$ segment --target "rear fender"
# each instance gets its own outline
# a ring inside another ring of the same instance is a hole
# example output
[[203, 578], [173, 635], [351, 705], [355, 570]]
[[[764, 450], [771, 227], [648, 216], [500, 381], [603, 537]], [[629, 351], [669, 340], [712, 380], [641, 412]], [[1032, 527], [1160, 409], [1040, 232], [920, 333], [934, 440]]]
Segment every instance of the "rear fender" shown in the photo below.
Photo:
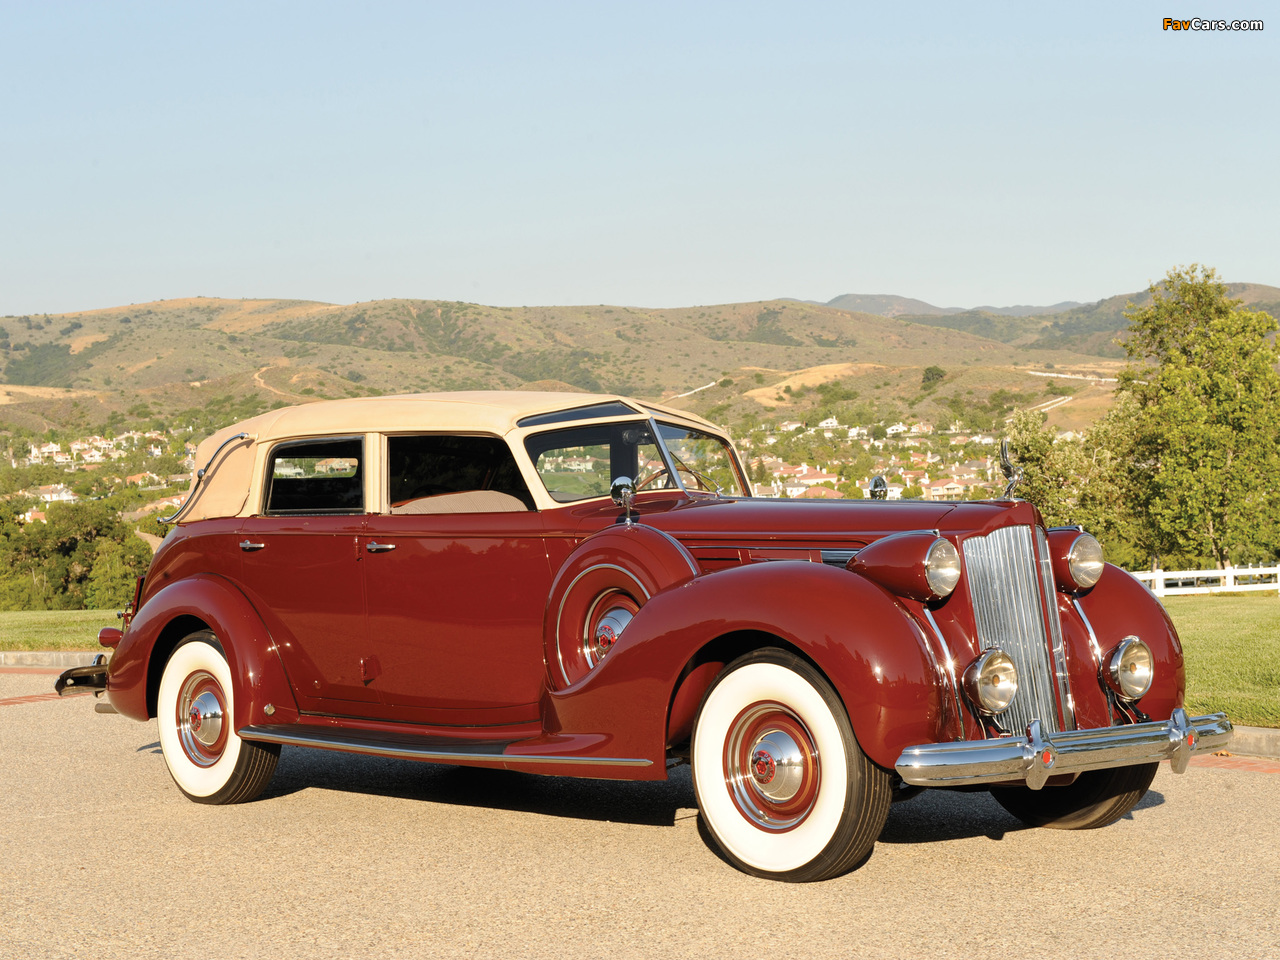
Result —
[[[130, 622], [110, 662], [107, 693], [116, 711], [139, 721], [154, 716], [159, 680], [171, 651], [184, 637], [197, 630], [208, 629], [217, 637], [231, 669], [235, 710], [232, 723], [236, 731], [249, 724], [290, 722], [297, 719], [298, 709], [274, 642], [256, 611], [240, 591], [226, 579], [212, 575], [198, 575], [173, 582], [152, 595]], [[274, 711], [269, 717], [264, 709], [270, 704]]]
[[[767, 562], [733, 568], [698, 577], [654, 596], [638, 613], [604, 660], [586, 677], [565, 690], [547, 692], [543, 706], [549, 733], [603, 733], [602, 755], [644, 757], [661, 764], [672, 733], [667, 722], [684, 723], [718, 671], [705, 665], [755, 646], [787, 645], [809, 659], [828, 677], [843, 700], [862, 750], [876, 763], [891, 769], [905, 746], [939, 739], [941, 716], [940, 697], [922, 629], [905, 607], [884, 589], [855, 574], [810, 562]], [[725, 649], [724, 638], [734, 638], [743, 649]]]

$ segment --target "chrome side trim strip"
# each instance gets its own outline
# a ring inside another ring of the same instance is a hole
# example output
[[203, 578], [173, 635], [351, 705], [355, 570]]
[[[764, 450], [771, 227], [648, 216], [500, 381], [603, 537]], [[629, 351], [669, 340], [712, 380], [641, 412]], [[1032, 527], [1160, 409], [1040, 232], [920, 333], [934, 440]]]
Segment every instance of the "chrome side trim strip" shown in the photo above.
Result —
[[501, 752], [511, 743], [490, 741], [476, 744], [470, 749], [447, 748], [437, 741], [418, 744], [409, 735], [386, 740], [363, 739], [346, 733], [327, 730], [315, 733], [278, 727], [247, 726], [238, 731], [242, 739], [286, 745], [309, 747], [365, 755], [447, 763], [463, 762], [501, 765], [512, 764], [556, 764], [635, 767], [652, 766], [652, 760], [637, 758], [589, 758], [566, 756], [508, 754]]
[[848, 563], [857, 553], [857, 549], [829, 549], [825, 548], [821, 550], [821, 563], [842, 568], [846, 567]]
[[[945, 671], [943, 675], [952, 695], [959, 728], [959, 739], [964, 740], [968, 737], [965, 731], [964, 706], [961, 700], [956, 673], [955, 659], [951, 649], [930, 610], [926, 605], [924, 612], [945, 657]], [[981, 724], [978, 730], [982, 730]]]
[[[1095, 631], [1082, 606], [1077, 598], [1073, 598], [1072, 603], [1076, 612], [1085, 626], [1088, 634], [1090, 646], [1098, 677], [1102, 678], [1103, 660], [1103, 654]], [[1099, 685], [1106, 696], [1110, 719], [1115, 723], [1117, 714], [1115, 694], [1107, 684], [1099, 679]]]
[[905, 749], [894, 767], [905, 783], [919, 786], [940, 787], [1023, 781], [1032, 789], [1040, 789], [1052, 775], [1170, 760], [1173, 773], [1184, 773], [1191, 755], [1218, 750], [1231, 739], [1233, 726], [1223, 713], [1188, 718], [1182, 708], [1176, 708], [1168, 721], [1044, 734], [1038, 719], [1029, 723], [1025, 737], [916, 745]]

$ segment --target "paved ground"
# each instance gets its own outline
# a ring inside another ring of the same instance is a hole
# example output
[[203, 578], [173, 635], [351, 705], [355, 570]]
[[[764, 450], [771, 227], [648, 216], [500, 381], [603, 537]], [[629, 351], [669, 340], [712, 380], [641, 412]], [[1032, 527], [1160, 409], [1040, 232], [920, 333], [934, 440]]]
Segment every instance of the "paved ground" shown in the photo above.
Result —
[[207, 807], [185, 801], [166, 773], [153, 725], [94, 713], [92, 697], [48, 700], [49, 674], [0, 672], [0, 787], [7, 802], [0, 832], [0, 958], [15, 957], [591, 957], [993, 957], [1280, 958], [1280, 763], [1208, 757], [1182, 777], [1162, 769], [1145, 801], [1131, 816], [1102, 831], [1064, 832], [1025, 830], [984, 794], [927, 793], [893, 809], [884, 835], [867, 865], [838, 881], [802, 886], [755, 881], [725, 866], [700, 841], [688, 775], [681, 769], [669, 783], [644, 785], [555, 779], [287, 749], [265, 798], [236, 807]]

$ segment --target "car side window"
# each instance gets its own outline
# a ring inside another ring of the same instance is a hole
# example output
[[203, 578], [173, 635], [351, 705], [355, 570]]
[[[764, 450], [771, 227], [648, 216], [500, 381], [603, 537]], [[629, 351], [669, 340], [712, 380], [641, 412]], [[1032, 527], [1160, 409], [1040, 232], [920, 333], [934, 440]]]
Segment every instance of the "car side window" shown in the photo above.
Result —
[[356, 437], [293, 442], [278, 445], [271, 452], [267, 469], [267, 488], [264, 512], [269, 515], [316, 514], [358, 514], [364, 512], [364, 439]]
[[507, 444], [499, 438], [486, 436], [413, 435], [388, 437], [388, 500], [392, 514], [510, 512], [534, 509], [532, 497]]
[[609, 495], [613, 477], [630, 476], [637, 490], [671, 489], [676, 485], [668, 473], [648, 421], [634, 421], [620, 424], [601, 424], [567, 429], [532, 435], [525, 439], [526, 449], [550, 496], [558, 502], [563, 503]]

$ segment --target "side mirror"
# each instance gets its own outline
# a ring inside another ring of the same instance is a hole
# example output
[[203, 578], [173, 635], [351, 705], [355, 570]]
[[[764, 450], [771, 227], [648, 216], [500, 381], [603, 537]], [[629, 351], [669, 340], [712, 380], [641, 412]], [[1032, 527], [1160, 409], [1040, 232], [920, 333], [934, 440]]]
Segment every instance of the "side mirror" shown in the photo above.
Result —
[[614, 503], [624, 509], [627, 524], [632, 523], [632, 506], [635, 494], [635, 487], [632, 478], [624, 476], [619, 476], [612, 481], [611, 490], [611, 498]]

